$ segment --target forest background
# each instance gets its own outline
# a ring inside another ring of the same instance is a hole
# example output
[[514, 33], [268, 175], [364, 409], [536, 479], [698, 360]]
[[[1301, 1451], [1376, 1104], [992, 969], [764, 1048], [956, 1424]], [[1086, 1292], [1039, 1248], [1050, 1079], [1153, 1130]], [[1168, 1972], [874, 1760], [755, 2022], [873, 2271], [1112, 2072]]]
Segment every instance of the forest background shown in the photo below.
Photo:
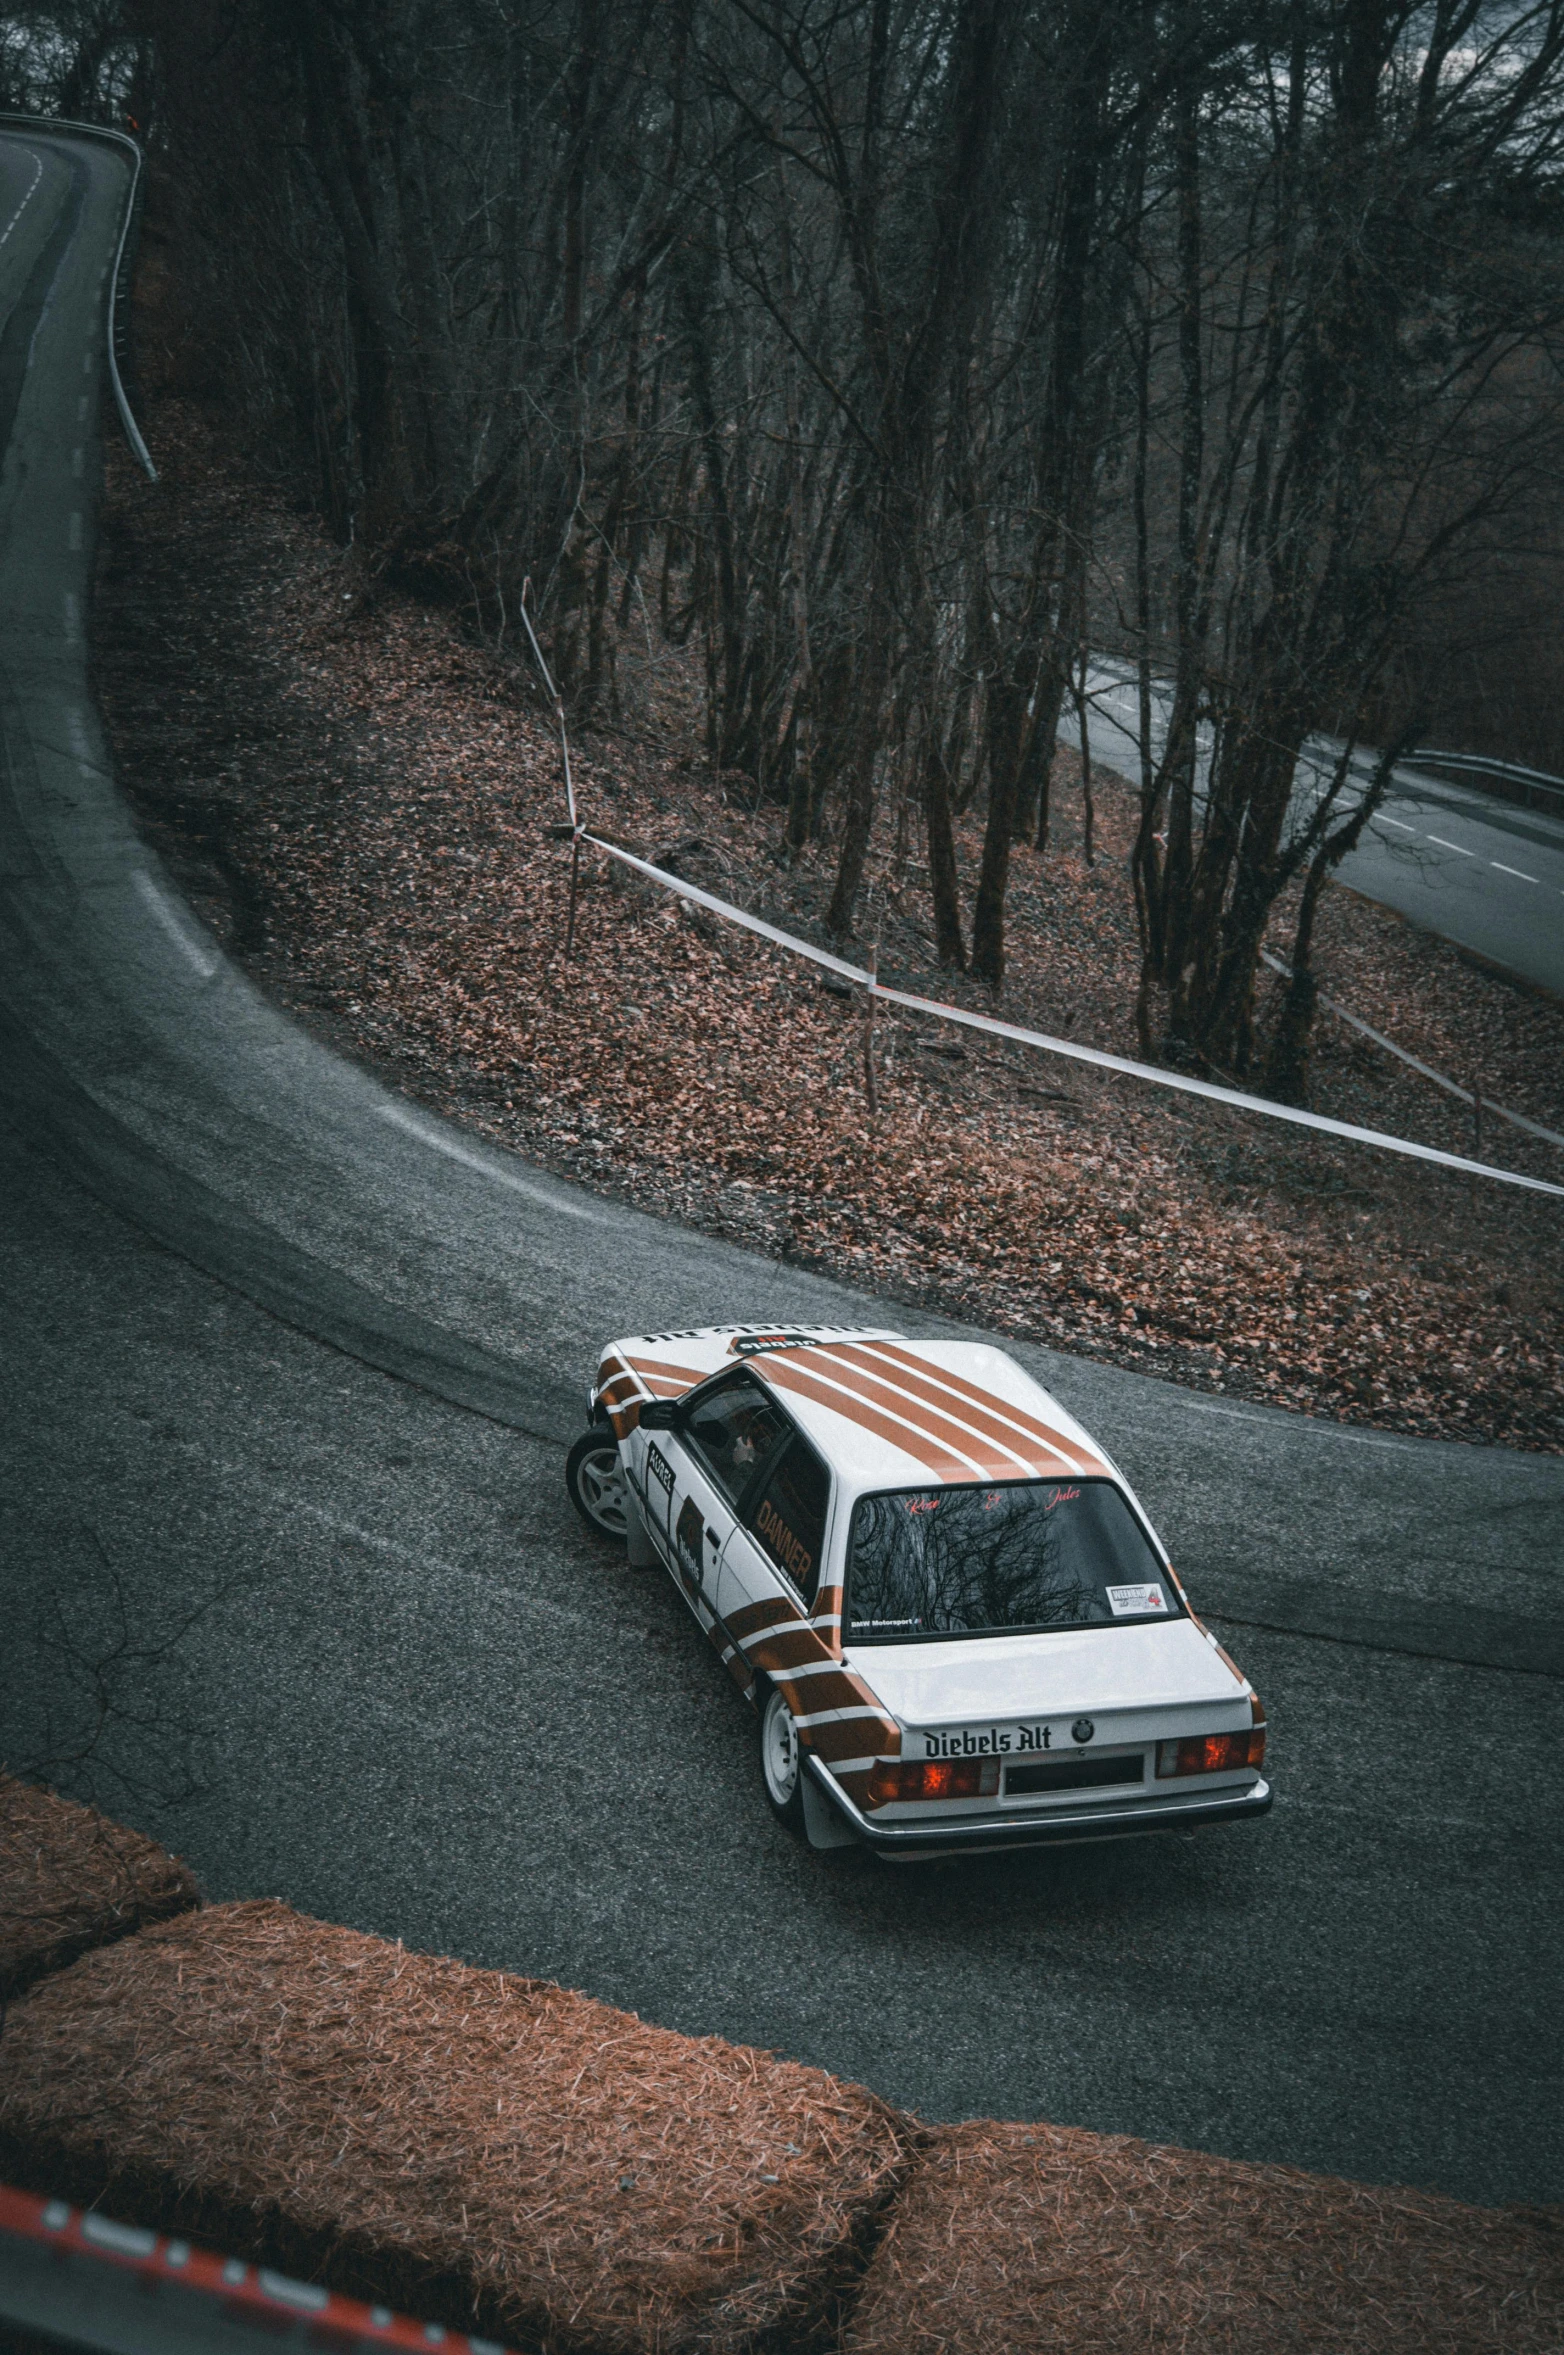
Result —
[[[1491, 8], [1475, 0], [715, 0], [70, 0], [7, 15], [0, 99], [140, 125], [169, 154], [199, 375], [241, 401], [287, 471], [376, 572], [461, 605], [492, 643], [514, 638], [524, 582], [571, 712], [616, 717], [629, 686], [625, 633], [694, 651], [708, 758], [776, 806], [783, 853], [827, 839], [836, 861], [826, 929], [853, 936], [876, 823], [925, 866], [939, 961], [1002, 991], [1012, 851], [1046, 843], [1056, 738], [1096, 653], [1127, 660], [1141, 685], [1140, 819], [1129, 862], [1141, 951], [1136, 1021], [1142, 1052], [1303, 1098], [1316, 998], [1310, 951], [1320, 888], [1378, 799], [1346, 756], [1367, 743], [1390, 759], [1429, 735], [1557, 768], [1564, 759], [1564, 655], [1553, 623], [1564, 543], [1564, 2]], [[1256, 1016], [1260, 946], [1281, 902], [1293, 927], [1291, 986]], [[1318, 729], [1347, 747], [1322, 793], [1294, 794], [1298, 749]], [[981, 867], [963, 906], [952, 827], [971, 811], [983, 819]], [[1167, 684], [1168, 727], [1152, 730], [1152, 691]]]

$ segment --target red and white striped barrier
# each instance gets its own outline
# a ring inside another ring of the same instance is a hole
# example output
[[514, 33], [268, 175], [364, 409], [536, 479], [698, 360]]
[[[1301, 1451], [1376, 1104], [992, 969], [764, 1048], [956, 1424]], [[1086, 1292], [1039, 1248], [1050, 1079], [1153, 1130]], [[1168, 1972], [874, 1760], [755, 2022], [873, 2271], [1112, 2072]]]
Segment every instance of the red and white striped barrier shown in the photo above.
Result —
[[508, 2355], [497, 2343], [408, 2317], [103, 2215], [0, 2185], [0, 2322], [49, 2333], [73, 2345], [117, 2355], [213, 2355], [266, 2341], [274, 2347], [329, 2348], [350, 2355], [388, 2349], [444, 2350], [444, 2355]]

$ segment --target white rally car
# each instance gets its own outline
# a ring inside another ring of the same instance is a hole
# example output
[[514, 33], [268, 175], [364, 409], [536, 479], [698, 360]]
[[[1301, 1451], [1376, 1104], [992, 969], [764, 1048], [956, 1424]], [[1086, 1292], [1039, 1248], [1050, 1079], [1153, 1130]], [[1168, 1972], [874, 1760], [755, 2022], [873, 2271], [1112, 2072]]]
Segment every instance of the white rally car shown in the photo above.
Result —
[[1269, 1807], [1263, 1710], [1254, 1689], [1193, 1613], [1164, 1551], [1122, 1475], [1057, 1401], [996, 1347], [876, 1331], [726, 1327], [632, 1336], [605, 1350], [589, 1398], [591, 1425], [568, 1457], [570, 1495], [589, 1525], [627, 1543], [632, 1564], [664, 1563], [759, 1718], [763, 1782], [773, 1812], [819, 1847], [860, 1842], [887, 1857], [907, 1858], [1140, 1833], [1256, 1817]]

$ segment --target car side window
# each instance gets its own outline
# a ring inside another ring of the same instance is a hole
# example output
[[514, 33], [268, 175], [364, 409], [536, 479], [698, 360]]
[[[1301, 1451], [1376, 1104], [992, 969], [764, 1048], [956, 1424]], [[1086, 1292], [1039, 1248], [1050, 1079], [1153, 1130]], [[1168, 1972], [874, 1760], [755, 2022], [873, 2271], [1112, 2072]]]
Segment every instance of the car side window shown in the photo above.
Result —
[[721, 1491], [736, 1508], [756, 1471], [762, 1466], [790, 1427], [782, 1411], [751, 1375], [740, 1371], [693, 1400], [683, 1433]]
[[828, 1511], [830, 1479], [825, 1465], [803, 1438], [796, 1436], [768, 1475], [761, 1491], [745, 1515], [746, 1525], [763, 1551], [787, 1575], [810, 1608], [818, 1590]]

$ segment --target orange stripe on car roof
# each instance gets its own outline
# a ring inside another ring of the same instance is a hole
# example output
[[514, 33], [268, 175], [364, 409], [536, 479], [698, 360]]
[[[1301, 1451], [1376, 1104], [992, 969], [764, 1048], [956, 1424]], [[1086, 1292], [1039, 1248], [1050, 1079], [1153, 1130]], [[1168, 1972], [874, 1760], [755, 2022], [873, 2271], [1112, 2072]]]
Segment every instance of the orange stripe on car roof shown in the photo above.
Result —
[[1019, 1457], [1028, 1470], [1048, 1472], [1054, 1466], [1038, 1462], [1039, 1444], [1055, 1461], [1071, 1471], [1081, 1469], [1079, 1454], [1064, 1438], [997, 1398], [974, 1389], [966, 1396], [945, 1386], [920, 1361], [896, 1359], [887, 1366], [869, 1345], [833, 1345], [831, 1355], [848, 1360], [954, 1421], [974, 1427]]
[[874, 1341], [856, 1345], [866, 1350], [895, 1360], [898, 1366], [918, 1373], [921, 1378], [970, 1401], [981, 1404], [1077, 1463], [1081, 1469], [1102, 1468], [1102, 1458], [1089, 1444], [1069, 1438], [1020, 1407], [983, 1389], [942, 1365], [936, 1365], [895, 1342]]
[[[999, 1439], [957, 1419], [956, 1412], [929, 1405], [901, 1383], [866, 1370], [844, 1357], [838, 1349], [821, 1347], [808, 1352], [812, 1370], [825, 1380], [839, 1383], [852, 1398], [865, 1400], [942, 1445], [959, 1459], [969, 1478], [1014, 1479], [1054, 1468], [1040, 1463], [1035, 1447], [1015, 1438]], [[851, 1411], [839, 1403], [838, 1412]]]
[[694, 1386], [707, 1378], [701, 1371], [649, 1358], [632, 1358], [627, 1361], [635, 1373], [644, 1379], [678, 1383], [687, 1388]]
[[973, 1477], [974, 1465], [937, 1441], [932, 1433], [902, 1417], [881, 1412], [863, 1397], [814, 1377], [798, 1362], [803, 1353], [777, 1353], [764, 1368], [764, 1378], [777, 1387], [811, 1399], [886, 1441], [943, 1478], [965, 1480]]

